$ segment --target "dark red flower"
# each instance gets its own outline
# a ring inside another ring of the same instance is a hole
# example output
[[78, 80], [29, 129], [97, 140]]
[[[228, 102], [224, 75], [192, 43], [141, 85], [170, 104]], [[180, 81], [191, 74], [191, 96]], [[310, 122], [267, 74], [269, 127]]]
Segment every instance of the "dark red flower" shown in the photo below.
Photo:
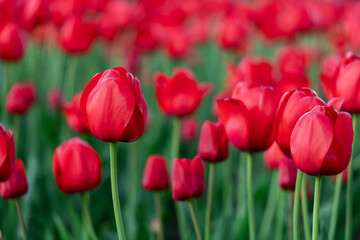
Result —
[[53, 160], [53, 171], [55, 180], [58, 187], [64, 194], [69, 194], [88, 191], [98, 186], [101, 181], [101, 162], [100, 158], [94, 149], [87, 143], [78, 138], [71, 138], [55, 149]]
[[1, 124], [0, 125], [0, 182], [9, 179], [13, 171], [13, 169], [15, 161], [15, 150], [13, 132], [9, 129], [6, 131], [5, 127]]
[[193, 198], [198, 198], [202, 196], [204, 192], [205, 188], [205, 167], [203, 162], [199, 156], [196, 156], [191, 162], [190, 159], [175, 159], [173, 163], [172, 178], [172, 196], [175, 201], [184, 201]]
[[15, 166], [13, 170], [9, 179], [3, 182], [0, 182], [0, 193], [3, 199], [14, 199], [19, 198], [25, 194], [27, 192], [28, 188], [28, 184], [22, 160], [18, 159], [15, 163]]
[[138, 79], [121, 67], [119, 67], [96, 74], [90, 81], [83, 92], [81, 99], [81, 110], [83, 119], [86, 125], [95, 137], [105, 142], [119, 142], [117, 141], [129, 142], [137, 140], [143, 133], [147, 119], [147, 105], [141, 90], [140, 83]]
[[297, 167], [306, 174], [314, 176], [319, 175], [336, 175], [344, 171], [350, 161], [353, 139], [353, 128], [351, 115], [345, 112], [337, 112], [334, 107], [322, 106], [316, 106], [310, 111], [303, 115], [297, 122], [291, 135], [290, 143], [292, 156]]
[[152, 155], [148, 157], [144, 170], [142, 184], [143, 188], [149, 191], [161, 191], [165, 190], [169, 188], [169, 179], [166, 161], [166, 159], [164, 156], [156, 155]]
[[173, 76], [169, 77], [162, 73], [158, 73], [155, 77], [155, 88], [157, 100], [161, 109], [165, 114], [178, 117], [182, 117], [187, 116], [193, 113], [197, 108], [201, 102], [212, 89], [212, 85], [206, 83], [198, 84], [193, 74], [189, 69], [184, 68], [180, 68], [173, 71]]
[[82, 93], [78, 93], [73, 97], [71, 101], [66, 103], [63, 105], [63, 109], [65, 114], [66, 120], [70, 128], [74, 131], [78, 133], [89, 133], [89, 130], [84, 122], [81, 111], [80, 104]]
[[20, 28], [13, 22], [8, 22], [6, 23], [0, 27], [0, 59], [2, 59], [6, 61], [17, 61], [22, 59], [24, 55], [26, 48], [24, 37], [22, 32]]
[[17, 114], [21, 115], [26, 113], [29, 109], [37, 100], [37, 92], [36, 87], [34, 83], [30, 81], [29, 81], [21, 83], [22, 82], [20, 82], [13, 84], [10, 89], [7, 96], [5, 105], [6, 109], [6, 111], [10, 114]]
[[219, 118], [225, 128], [229, 141], [237, 148], [242, 151], [248, 151], [252, 152], [263, 151], [270, 147], [274, 139], [272, 130], [275, 116], [276, 109], [278, 105], [279, 99], [278, 95], [272, 87], [258, 86], [250, 86], [246, 83], [239, 83], [234, 90], [231, 98], [221, 99], [217, 100]]
[[281, 159], [279, 163], [279, 170], [278, 181], [279, 185], [283, 190], [287, 190], [294, 191], [295, 189], [297, 174], [297, 170], [298, 170], [295, 164], [294, 163], [293, 159], [292, 159], [285, 156]]

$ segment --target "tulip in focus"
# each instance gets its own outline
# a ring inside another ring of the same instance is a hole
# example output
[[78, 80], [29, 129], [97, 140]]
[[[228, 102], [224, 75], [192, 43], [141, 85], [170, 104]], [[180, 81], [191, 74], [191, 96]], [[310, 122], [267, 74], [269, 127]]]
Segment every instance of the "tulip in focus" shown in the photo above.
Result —
[[64, 104], [63, 108], [67, 123], [72, 130], [78, 133], [89, 133], [89, 131], [83, 120], [83, 118], [81, 113], [80, 102], [82, 93], [79, 93], [74, 96], [70, 102]]
[[141, 90], [139, 80], [121, 67], [119, 67], [96, 74], [90, 81], [86, 87], [81, 97], [80, 105], [83, 119], [85, 124], [95, 137], [105, 142], [116, 142], [120, 141], [127, 142], [131, 142], [137, 140], [143, 133], [147, 119], [147, 105]]
[[101, 161], [99, 156], [93, 148], [87, 143], [78, 138], [72, 138], [56, 148], [53, 158], [53, 171], [56, 183], [59, 189], [65, 194], [80, 193], [88, 191], [98, 186], [101, 181]]
[[6, 105], [5, 103], [6, 111], [10, 114], [24, 115], [29, 109], [37, 100], [37, 92], [35, 84], [33, 82], [27, 81], [29, 82], [19, 82], [12, 85], [8, 93], [6, 100]]
[[5, 181], [10, 178], [11, 175], [13, 171], [15, 160], [15, 150], [13, 132], [9, 129], [6, 131], [5, 127], [1, 124], [0, 125], [0, 182]]
[[15, 166], [13, 170], [9, 179], [3, 182], [0, 182], [0, 193], [3, 199], [15, 199], [19, 198], [25, 194], [28, 190], [28, 184], [22, 160], [18, 159], [15, 163]]
[[151, 155], [147, 160], [146, 165], [144, 171], [142, 183], [143, 188], [149, 191], [163, 191], [169, 188], [169, 179], [167, 167], [166, 162], [166, 158], [162, 156], [158, 155]]

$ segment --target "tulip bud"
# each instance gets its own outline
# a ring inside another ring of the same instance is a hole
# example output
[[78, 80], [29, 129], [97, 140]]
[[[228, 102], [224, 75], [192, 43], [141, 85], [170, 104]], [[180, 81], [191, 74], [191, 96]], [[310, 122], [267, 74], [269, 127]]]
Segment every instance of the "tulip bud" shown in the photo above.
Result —
[[89, 131], [83, 120], [83, 118], [81, 113], [80, 102], [82, 93], [79, 93], [74, 96], [70, 102], [66, 103], [65, 103], [63, 107], [67, 123], [72, 130], [78, 133], [89, 133]]
[[37, 94], [36, 87], [33, 82], [28, 81], [28, 82], [21, 83], [17, 83], [13, 84], [8, 93], [6, 100], [6, 105], [5, 103], [6, 111], [10, 114], [17, 114], [22, 115], [26, 113], [31, 106], [35, 103], [37, 99]]
[[101, 181], [101, 162], [100, 158], [94, 149], [87, 143], [78, 138], [71, 138], [70, 140], [66, 141], [55, 150], [53, 158], [53, 171], [56, 183], [59, 189], [65, 194], [69, 194], [88, 191], [98, 186]]
[[49, 89], [49, 91], [47, 97], [47, 103], [50, 108], [56, 110], [61, 110], [63, 106], [63, 97], [62, 93], [60, 89], [56, 87]]
[[290, 137], [294, 127], [299, 118], [305, 113], [311, 110], [314, 106], [319, 105], [326, 105], [317, 95], [313, 90], [306, 88], [302, 88], [300, 89], [287, 92], [283, 95], [281, 99], [277, 110], [275, 119], [274, 124], [274, 134], [275, 140], [278, 144], [284, 153], [289, 157], [291, 157], [290, 144]]
[[0, 29], [0, 59], [2, 59], [8, 61], [17, 61], [23, 58], [25, 50], [25, 42], [24, 37], [20, 29], [16, 24], [12, 22], [8, 22], [3, 25]]
[[169, 188], [169, 179], [166, 162], [166, 158], [162, 156], [158, 155], [151, 155], [147, 160], [146, 165], [144, 171], [142, 184], [144, 189], [150, 191], [161, 191], [165, 190]]
[[222, 122], [214, 123], [206, 120], [202, 127], [200, 137], [198, 149], [198, 153], [201, 158], [205, 161], [212, 162], [216, 163], [217, 162], [225, 161], [228, 156], [228, 142], [226, 134], [224, 127], [221, 123]]
[[265, 165], [267, 169], [272, 170], [276, 169], [280, 166], [279, 165], [283, 158], [287, 158], [282, 151], [276, 142], [274, 141], [272, 145], [265, 151], [263, 156], [264, 160], [264, 165]]
[[182, 141], [185, 142], [189, 142], [195, 140], [196, 136], [197, 137], [199, 130], [199, 123], [197, 119], [193, 117], [187, 117], [189, 118], [182, 119], [181, 123], [180, 136]]
[[116, 142], [120, 141], [127, 142], [131, 142], [137, 140], [143, 133], [147, 119], [147, 105], [141, 90], [139, 80], [123, 68], [119, 67], [96, 74], [87, 85], [81, 97], [81, 110], [83, 119], [88, 128], [95, 137], [105, 142]]
[[174, 200], [179, 201], [183, 201], [188, 200], [192, 198], [198, 198], [202, 196], [204, 192], [205, 188], [205, 167], [203, 162], [199, 156], [196, 156], [191, 162], [190, 159], [175, 159], [173, 163], [172, 178], [172, 195]]
[[15, 167], [13, 170], [9, 179], [3, 182], [0, 182], [0, 193], [3, 199], [14, 199], [19, 198], [25, 194], [27, 192], [28, 188], [28, 184], [24, 168], [23, 163], [21, 159], [18, 159], [15, 163]]
[[263, 151], [270, 147], [274, 139], [272, 131], [275, 115], [279, 97], [272, 87], [258, 86], [250, 86], [246, 83], [238, 83], [232, 94], [232, 98], [221, 99], [217, 100], [219, 118], [225, 128], [228, 139], [235, 147], [242, 151], [247, 151], [252, 152]]
[[290, 158], [285, 157], [280, 160], [279, 165], [279, 169], [278, 182], [280, 187], [284, 190], [288, 190], [293, 191], [295, 190], [297, 174], [297, 168], [294, 163], [294, 161]]
[[321, 175], [336, 175], [344, 171], [350, 161], [353, 139], [353, 130], [352, 119], [349, 113], [343, 112], [338, 113], [333, 107], [321, 106], [315, 106], [311, 111], [303, 115], [297, 122], [291, 135], [290, 143], [292, 156], [297, 167], [306, 174], [314, 176]]
[[189, 115], [193, 113], [198, 107], [201, 102], [208, 94], [212, 90], [212, 85], [206, 83], [198, 84], [195, 78], [190, 70], [185, 68], [180, 68], [173, 71], [173, 76], [169, 77], [162, 73], [158, 73], [155, 77], [155, 85], [156, 97], [159, 105], [161, 109], [165, 114], [178, 117], [184, 117]]
[[11, 174], [12, 174], [15, 161], [15, 150], [13, 132], [9, 129], [6, 131], [5, 127], [1, 124], [0, 125], [0, 182], [4, 181], [10, 178]]

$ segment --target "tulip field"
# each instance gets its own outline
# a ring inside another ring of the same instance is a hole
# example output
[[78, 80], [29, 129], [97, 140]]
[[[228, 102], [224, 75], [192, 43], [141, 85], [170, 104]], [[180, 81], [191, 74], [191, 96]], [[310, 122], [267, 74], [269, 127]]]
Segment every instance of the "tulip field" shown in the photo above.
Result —
[[163, 240], [313, 240], [360, 239], [360, 130], [358, 125], [360, 108], [360, 2], [348, 0], [123, 0], [0, 0], [0, 240], [88, 240], [138, 239]]

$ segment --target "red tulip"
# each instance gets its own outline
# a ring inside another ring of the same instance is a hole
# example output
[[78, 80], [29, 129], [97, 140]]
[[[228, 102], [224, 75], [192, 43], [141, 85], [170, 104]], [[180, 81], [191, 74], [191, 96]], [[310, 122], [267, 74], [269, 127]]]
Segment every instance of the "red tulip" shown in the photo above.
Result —
[[198, 149], [198, 153], [201, 158], [205, 161], [210, 162], [221, 162], [226, 160], [228, 156], [228, 142], [226, 134], [225, 129], [221, 122], [213, 123], [209, 121], [205, 121], [202, 127], [200, 137]]
[[343, 33], [346, 39], [346, 42], [350, 43], [353, 47], [354, 48], [359, 49], [360, 47], [360, 34], [358, 30], [360, 27], [360, 21], [359, 17], [360, 11], [360, 5], [358, 2], [354, 2], [354, 4], [349, 4], [347, 9], [344, 11], [342, 19], [342, 25]]
[[70, 102], [66, 103], [65, 103], [63, 107], [66, 119], [69, 126], [72, 130], [78, 133], [89, 133], [89, 130], [84, 122], [83, 117], [81, 111], [80, 104], [82, 93], [79, 93], [74, 96]]
[[165, 114], [178, 117], [182, 117], [187, 116], [193, 113], [197, 108], [201, 102], [212, 89], [212, 85], [208, 84], [209, 83], [198, 84], [194, 76], [190, 70], [184, 68], [180, 68], [173, 71], [173, 76], [169, 77], [162, 73], [158, 73], [155, 77], [155, 83], [156, 97], [161, 109]]
[[287, 158], [282, 151], [276, 142], [274, 141], [272, 145], [265, 151], [263, 156], [264, 160], [264, 165], [265, 165], [267, 169], [272, 170], [276, 169], [280, 166], [279, 165], [283, 158]]
[[181, 58], [187, 56], [191, 51], [191, 47], [190, 37], [184, 29], [180, 28], [173, 28], [167, 32], [165, 40], [165, 48], [166, 52], [170, 57], [175, 58]]
[[7, 180], [11, 176], [13, 169], [15, 161], [15, 150], [13, 132], [9, 129], [6, 131], [5, 127], [1, 124], [0, 125], [0, 182]]
[[322, 106], [315, 106], [311, 111], [303, 115], [297, 122], [291, 135], [290, 143], [292, 156], [297, 167], [306, 174], [314, 176], [319, 175], [335, 175], [341, 173], [347, 166], [350, 160], [352, 148], [353, 136], [352, 118], [347, 112], [337, 112], [334, 107]]
[[56, 183], [59, 189], [65, 194], [69, 194], [88, 191], [98, 186], [101, 181], [101, 161], [99, 156], [93, 148], [87, 143], [78, 138], [71, 138], [55, 149], [53, 160], [53, 171]]
[[119, 142], [117, 141], [129, 142], [137, 140], [143, 133], [147, 119], [147, 105], [141, 90], [140, 83], [138, 79], [121, 67], [119, 67], [96, 74], [90, 81], [83, 92], [81, 99], [81, 109], [83, 120], [88, 128], [94, 136], [105, 142]]
[[335, 76], [336, 75], [337, 69], [342, 59], [340, 56], [336, 55], [329, 55], [322, 60], [320, 67], [320, 77], [323, 88], [328, 99], [333, 99], [331, 98], [335, 97], [333, 91], [331, 84], [330, 84]]
[[179, 201], [183, 201], [194, 198], [198, 198], [202, 196], [204, 192], [205, 188], [205, 166], [203, 162], [199, 156], [196, 156], [191, 162], [190, 159], [183, 158], [185, 159], [175, 159], [173, 163], [172, 178], [172, 195], [174, 200]]
[[180, 136], [182, 141], [186, 142], [190, 142], [194, 140], [198, 136], [199, 128], [199, 123], [197, 119], [193, 117], [187, 117], [189, 118], [182, 119], [181, 123]]
[[98, 32], [98, 28], [96, 24], [88, 22], [84, 22], [84, 21], [80, 19], [75, 17], [71, 17], [64, 23], [61, 29], [60, 34], [60, 42], [62, 47], [65, 52], [72, 54], [77, 54], [86, 53], [90, 48], [92, 44], [97, 36]]
[[32, 105], [36, 102], [37, 98], [37, 92], [36, 87], [33, 82], [28, 81], [28, 82], [21, 83], [19, 82], [12, 85], [8, 93], [6, 100], [6, 105], [5, 103], [6, 111], [10, 114], [17, 114], [21, 115], [26, 113]]
[[14, 23], [12, 22], [8, 22], [3, 25], [0, 29], [0, 59], [2, 59], [6, 61], [17, 61], [22, 59], [24, 55], [26, 46], [25, 47], [25, 42], [23, 34], [19, 27]]
[[37, 26], [44, 23], [45, 22], [50, 18], [50, 12], [49, 10], [50, 0], [26, 0], [24, 3], [23, 17], [24, 25], [27, 30], [31, 31]]
[[221, 20], [218, 34], [218, 41], [220, 46], [225, 49], [239, 50], [243, 52], [248, 49], [249, 41], [249, 28], [250, 24], [247, 20], [237, 17], [227, 17]]
[[275, 119], [274, 126], [274, 134], [275, 140], [279, 145], [283, 152], [289, 157], [291, 157], [290, 144], [290, 137], [294, 127], [299, 118], [305, 113], [311, 110], [314, 106], [319, 105], [326, 105], [317, 95], [313, 90], [306, 88], [301, 88], [301, 89], [290, 91], [285, 93], [282, 97], [279, 104]]
[[279, 163], [279, 170], [278, 181], [279, 185], [283, 190], [287, 190], [294, 191], [295, 189], [297, 174], [297, 170], [298, 170], [294, 162], [291, 158], [283, 157]]
[[229, 141], [237, 148], [242, 151], [256, 152], [266, 150], [272, 143], [274, 139], [272, 130], [275, 116], [276, 109], [278, 105], [278, 96], [274, 89], [270, 87], [260, 86], [250, 86], [246, 83], [239, 83], [234, 90], [231, 98], [228, 98], [217, 100], [219, 118], [225, 128]]
[[56, 87], [52, 88], [48, 91], [47, 99], [47, 103], [50, 108], [55, 110], [59, 110], [62, 109], [64, 103], [63, 102], [63, 97], [62, 93], [60, 89]]
[[15, 167], [13, 170], [9, 179], [3, 182], [0, 182], [0, 193], [3, 199], [14, 199], [19, 198], [25, 194], [27, 192], [28, 188], [28, 184], [22, 160], [18, 159], [15, 163]]
[[[347, 183], [348, 177], [348, 167], [346, 167], [346, 168], [342, 173], [342, 184], [346, 185], [345, 184]], [[338, 175], [331, 176], [332, 179], [335, 180], [339, 177], [339, 175]]]
[[327, 95], [328, 99], [335, 97], [339, 97], [344, 98], [343, 106], [343, 110], [347, 111], [351, 113], [360, 113], [360, 94], [358, 90], [360, 83], [360, 57], [355, 55], [351, 53], [347, 53], [346, 55], [339, 64], [335, 73], [331, 78], [331, 74], [326, 75], [322, 75], [321, 79]]
[[307, 68], [306, 55], [305, 51], [302, 49], [295, 46], [286, 46], [282, 48], [278, 54], [277, 58], [278, 66], [279, 64], [279, 69], [282, 74], [293, 75], [297, 76], [306, 75]]
[[151, 155], [147, 160], [143, 175], [143, 178], [142, 182], [143, 188], [149, 191], [161, 191], [165, 190], [169, 188], [169, 179], [166, 161], [166, 158], [162, 156], [158, 155]]

